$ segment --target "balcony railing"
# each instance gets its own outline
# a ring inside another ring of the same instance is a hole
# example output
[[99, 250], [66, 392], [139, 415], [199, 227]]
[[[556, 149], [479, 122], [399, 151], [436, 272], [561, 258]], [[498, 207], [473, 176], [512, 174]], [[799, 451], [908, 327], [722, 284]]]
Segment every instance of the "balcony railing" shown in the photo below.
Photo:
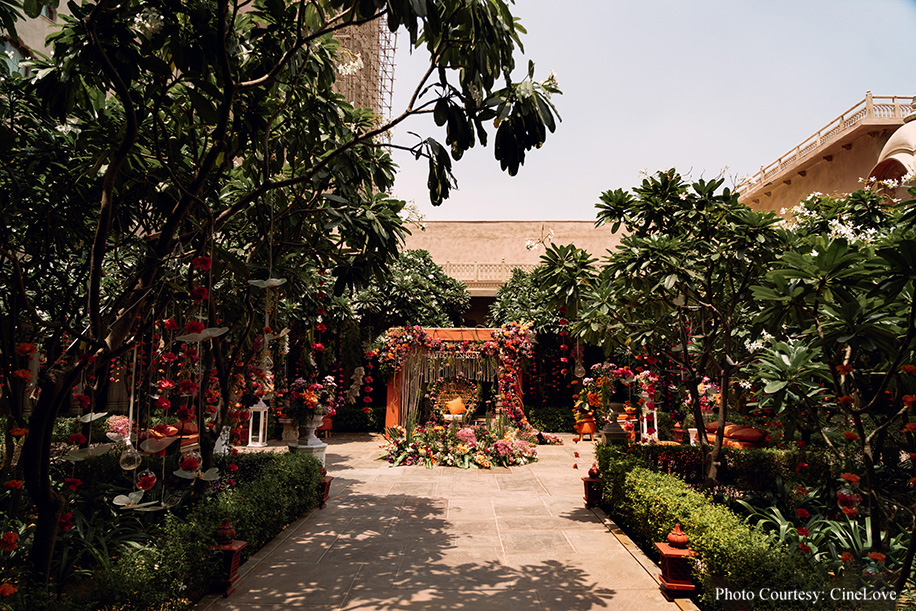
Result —
[[865, 98], [784, 155], [738, 185], [735, 190], [744, 193], [766, 184], [769, 179], [797, 165], [817, 150], [828, 145], [860, 123], [874, 120], [901, 121], [913, 111], [914, 96], [873, 96], [869, 91]]
[[530, 272], [538, 265], [530, 263], [509, 263], [502, 261], [497, 263], [489, 262], [456, 263], [446, 262], [441, 266], [446, 275], [463, 282], [470, 288], [497, 288], [507, 282], [511, 276], [512, 271], [517, 268]]

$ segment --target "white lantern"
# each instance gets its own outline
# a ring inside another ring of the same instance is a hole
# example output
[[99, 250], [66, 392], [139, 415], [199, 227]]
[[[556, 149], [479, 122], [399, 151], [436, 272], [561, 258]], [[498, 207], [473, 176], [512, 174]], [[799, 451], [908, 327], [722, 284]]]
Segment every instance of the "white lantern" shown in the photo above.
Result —
[[250, 412], [249, 425], [249, 434], [248, 447], [267, 447], [267, 417], [268, 407], [260, 397], [258, 402], [249, 408]]

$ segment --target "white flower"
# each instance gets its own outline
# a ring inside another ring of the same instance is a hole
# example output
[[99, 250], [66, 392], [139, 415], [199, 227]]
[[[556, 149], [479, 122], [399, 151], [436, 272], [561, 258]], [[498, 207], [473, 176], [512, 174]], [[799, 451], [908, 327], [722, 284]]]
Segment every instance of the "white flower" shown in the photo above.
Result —
[[161, 16], [151, 10], [148, 9], [138, 14], [134, 17], [132, 29], [137, 35], [149, 40], [163, 28], [163, 21]]
[[361, 53], [356, 53], [351, 60], [338, 65], [337, 68], [338, 73], [342, 76], [349, 76], [354, 74], [364, 67], [364, 65]]

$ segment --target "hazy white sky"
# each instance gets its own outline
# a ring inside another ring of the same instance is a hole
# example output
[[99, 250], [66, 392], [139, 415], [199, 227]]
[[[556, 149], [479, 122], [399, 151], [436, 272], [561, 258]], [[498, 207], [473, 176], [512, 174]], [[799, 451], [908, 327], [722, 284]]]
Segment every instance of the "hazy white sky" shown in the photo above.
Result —
[[[639, 171], [674, 168], [694, 176], [740, 178], [770, 163], [863, 98], [867, 89], [878, 95], [912, 95], [916, 90], [916, 0], [565, 0], [518, 0], [512, 10], [528, 31], [517, 65], [523, 70], [532, 58], [538, 81], [555, 72], [564, 95], [553, 98], [563, 121], [541, 149], [532, 151], [515, 178], [501, 172], [490, 147], [473, 149], [453, 165], [459, 188], [437, 209], [428, 204], [425, 161], [415, 162], [409, 154], [395, 155], [401, 167], [393, 195], [416, 203], [428, 220], [594, 220], [594, 205], [602, 191], [637, 185]], [[426, 65], [421, 54], [409, 55], [404, 36], [399, 40], [393, 112], [402, 111]], [[401, 127], [393, 139], [402, 145], [415, 143], [408, 131], [445, 138], [432, 122], [418, 119]]]

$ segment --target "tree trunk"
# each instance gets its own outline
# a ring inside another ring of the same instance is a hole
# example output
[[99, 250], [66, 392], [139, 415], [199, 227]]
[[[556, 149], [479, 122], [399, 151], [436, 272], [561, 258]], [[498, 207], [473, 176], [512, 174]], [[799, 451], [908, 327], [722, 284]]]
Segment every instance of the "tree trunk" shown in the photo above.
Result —
[[52, 489], [50, 477], [50, 446], [55, 420], [62, 406], [68, 403], [70, 392], [79, 376], [82, 365], [76, 364], [60, 369], [50, 368], [41, 383], [41, 393], [29, 420], [29, 432], [24, 442], [21, 461], [25, 485], [37, 511], [36, 525], [30, 559], [35, 584], [48, 582], [59, 522], [65, 503], [65, 498]]

